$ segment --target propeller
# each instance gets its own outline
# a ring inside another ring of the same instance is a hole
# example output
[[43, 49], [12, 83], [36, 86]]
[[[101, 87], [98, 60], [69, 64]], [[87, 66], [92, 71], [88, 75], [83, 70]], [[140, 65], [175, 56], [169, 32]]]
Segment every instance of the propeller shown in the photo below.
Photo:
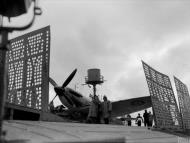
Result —
[[51, 78], [49, 76], [49, 81], [54, 87], [54, 89], [56, 93], [55, 97], [53, 98], [51, 102], [53, 102], [53, 100], [58, 96], [56, 95], [61, 95], [61, 92], [62, 94], [65, 90], [65, 87], [68, 85], [75, 75], [77, 71], [77, 69], [75, 69], [68, 77], [63, 84], [62, 87], [59, 87], [57, 83]]
[[65, 88], [70, 82], [73, 78], [77, 71], [77, 69], [75, 69], [69, 76], [65, 81], [62, 86], [62, 88]]

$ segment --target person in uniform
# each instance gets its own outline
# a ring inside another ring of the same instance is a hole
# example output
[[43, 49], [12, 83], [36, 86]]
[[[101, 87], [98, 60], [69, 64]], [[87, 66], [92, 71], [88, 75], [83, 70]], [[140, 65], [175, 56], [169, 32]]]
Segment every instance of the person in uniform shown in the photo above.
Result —
[[127, 120], [126, 118], [128, 126], [131, 126], [131, 119], [132, 121], [131, 116], [129, 113], [127, 116]]
[[102, 116], [105, 124], [109, 124], [109, 121], [111, 117], [112, 107], [112, 103], [108, 100], [106, 96], [104, 94], [103, 100], [105, 101], [103, 101], [101, 106], [102, 110], [101, 109], [102, 113]]
[[87, 119], [88, 117], [87, 121], [91, 123], [97, 123], [98, 121], [97, 122], [98, 112], [99, 108], [98, 110], [100, 103], [100, 101], [97, 95], [94, 95], [94, 97], [91, 96], [92, 98], [91, 104], [89, 110], [88, 116]]
[[142, 121], [143, 123], [143, 119], [140, 114], [139, 112], [138, 115], [136, 119], [136, 124], [139, 126], [141, 126]]
[[149, 130], [151, 126], [152, 128], [153, 120], [153, 114], [152, 116], [151, 112], [149, 112], [149, 119], [148, 128]]
[[144, 119], [144, 126], [147, 127], [148, 127], [149, 119], [149, 113], [147, 111], [146, 109], [143, 115]]

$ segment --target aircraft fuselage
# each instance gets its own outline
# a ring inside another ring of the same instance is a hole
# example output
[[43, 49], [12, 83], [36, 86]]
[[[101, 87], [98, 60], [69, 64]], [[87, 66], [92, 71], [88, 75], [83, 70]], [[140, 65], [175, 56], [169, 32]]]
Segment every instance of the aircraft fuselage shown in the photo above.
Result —
[[55, 90], [58, 95], [60, 100], [64, 106], [65, 106], [69, 109], [75, 108], [76, 107], [80, 107], [89, 106], [90, 104], [90, 100], [79, 93], [72, 89], [67, 87], [67, 88], [64, 89], [64, 90], [58, 87], [56, 87]]

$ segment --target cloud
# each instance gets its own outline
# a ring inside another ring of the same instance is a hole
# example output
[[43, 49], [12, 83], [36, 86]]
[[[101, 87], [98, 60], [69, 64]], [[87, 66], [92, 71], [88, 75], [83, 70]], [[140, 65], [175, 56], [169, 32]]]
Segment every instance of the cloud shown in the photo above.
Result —
[[[78, 72], [69, 86], [73, 88], [76, 83], [84, 83], [84, 78], [87, 74], [87, 69], [92, 68], [100, 68], [104, 77], [107, 81], [100, 87], [98, 87], [98, 94], [108, 94], [111, 100], [118, 100], [128, 98], [144, 96], [148, 96], [148, 88], [145, 81], [141, 60], [143, 60], [157, 70], [169, 75], [174, 74], [181, 79], [188, 83], [190, 76], [187, 69], [189, 60], [188, 53], [190, 29], [190, 21], [189, 17], [190, 9], [190, 2], [183, 0], [178, 0], [172, 1], [168, 0], [164, 1], [151, 0], [133, 1], [116, 1], [112, 0], [106, 1], [105, 0], [99, 1], [86, 1], [84, 0], [74, 1], [45, 0], [40, 2], [43, 12], [43, 16], [39, 17], [31, 30], [37, 29], [47, 25], [51, 25], [51, 48], [50, 71], [50, 76], [58, 82], [58, 84], [62, 84], [69, 74], [76, 68], [78, 68]], [[87, 87], [80, 87], [81, 92], [87, 96], [92, 90]], [[12, 37], [21, 34], [19, 33], [13, 33]]]
[[[189, 73], [188, 68], [189, 70], [190, 64], [188, 62], [190, 59], [189, 55], [190, 49], [189, 50], [190, 42], [188, 41], [184, 41], [184, 42], [171, 49], [167, 52], [167, 55], [161, 60], [166, 64], [162, 66], [162, 68], [167, 70], [170, 75], [172, 75], [172, 74], [177, 76], [188, 83], [189, 85]], [[168, 67], [166, 66], [167, 64], [168, 66]], [[189, 37], [190, 39], [190, 36]]]

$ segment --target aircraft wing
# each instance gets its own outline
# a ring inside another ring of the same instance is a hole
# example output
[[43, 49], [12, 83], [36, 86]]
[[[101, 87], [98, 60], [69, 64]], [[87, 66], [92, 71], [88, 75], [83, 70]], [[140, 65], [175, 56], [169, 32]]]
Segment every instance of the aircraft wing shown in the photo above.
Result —
[[148, 108], [152, 106], [151, 102], [151, 98], [150, 96], [146, 96], [144, 97], [134, 98], [125, 100], [115, 101], [117, 102], [112, 102], [112, 117], [122, 116], [123, 115], [128, 114], [142, 110]]

